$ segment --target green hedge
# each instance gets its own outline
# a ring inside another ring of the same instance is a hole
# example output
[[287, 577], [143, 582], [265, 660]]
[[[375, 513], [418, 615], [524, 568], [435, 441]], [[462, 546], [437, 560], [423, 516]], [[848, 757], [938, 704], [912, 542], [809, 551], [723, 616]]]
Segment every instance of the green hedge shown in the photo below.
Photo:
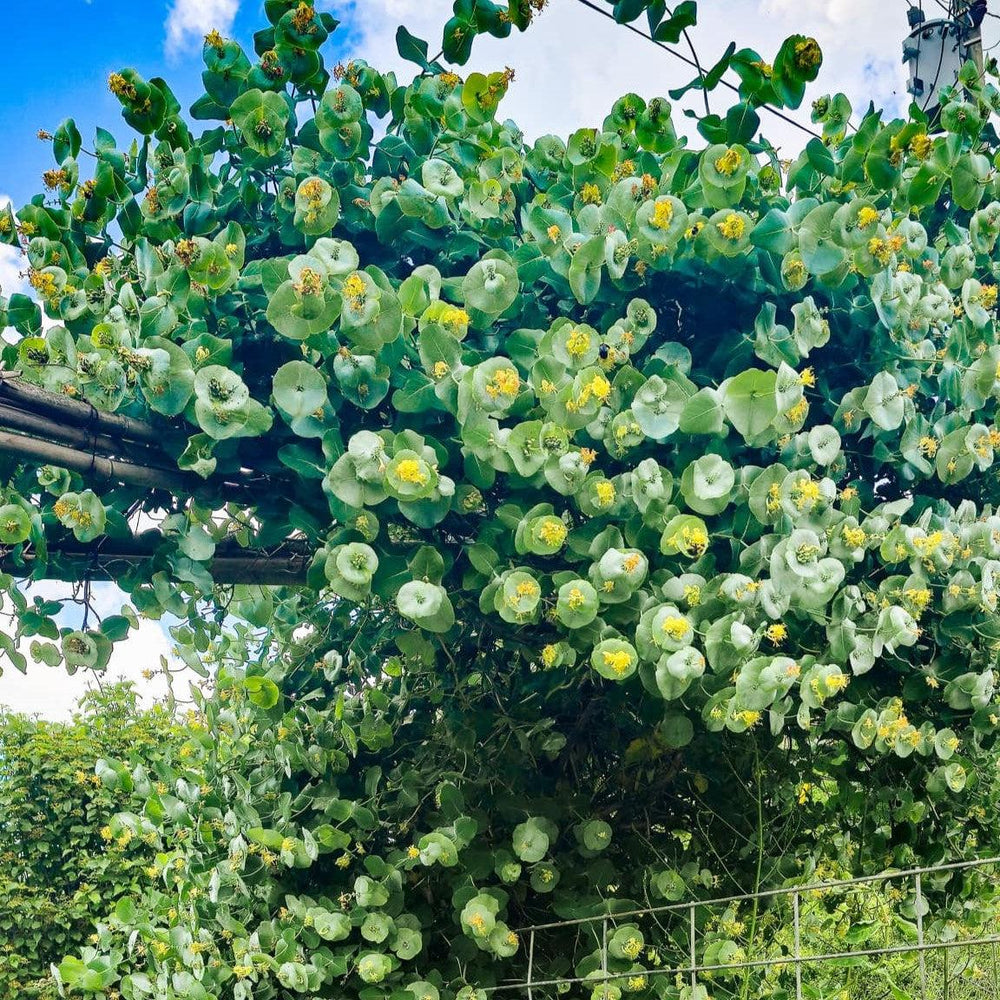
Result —
[[142, 764], [153, 760], [175, 738], [180, 727], [165, 709], [141, 710], [132, 686], [117, 685], [85, 697], [71, 722], [51, 722], [0, 711], [0, 998], [56, 997], [48, 966], [85, 944], [95, 922], [121, 897], [132, 893], [153, 850], [137, 838], [112, 838], [107, 822], [114, 812], [124, 807], [123, 793], [105, 786], [96, 775], [97, 762], [107, 757]]

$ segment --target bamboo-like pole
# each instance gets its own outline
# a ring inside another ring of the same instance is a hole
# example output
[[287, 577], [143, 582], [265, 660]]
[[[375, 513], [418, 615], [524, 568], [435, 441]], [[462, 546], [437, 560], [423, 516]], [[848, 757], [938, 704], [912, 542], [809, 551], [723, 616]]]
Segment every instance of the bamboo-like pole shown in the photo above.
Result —
[[89, 404], [53, 393], [16, 379], [9, 373], [0, 372], [0, 449], [60, 466], [82, 474], [154, 489], [163, 489], [180, 496], [197, 495], [214, 491], [224, 499], [242, 503], [252, 502], [255, 493], [270, 482], [270, 477], [247, 469], [221, 474], [205, 480], [177, 469], [174, 458], [162, 450], [164, 435], [171, 432], [134, 418], [99, 411]]
[[0, 396], [0, 429], [12, 430], [33, 438], [44, 439], [76, 449], [109, 457], [113, 457], [139, 464], [176, 472], [176, 465], [169, 465], [167, 456], [146, 446], [123, 440], [118, 440], [72, 425], [57, 422], [47, 417], [12, 407], [4, 403]]
[[100, 411], [89, 403], [46, 390], [21, 380], [15, 373], [0, 372], [0, 399], [22, 409], [45, 415], [76, 426], [88, 426], [117, 439], [140, 441], [158, 447], [162, 445], [164, 430], [148, 422], [124, 415]]
[[[215, 581], [219, 585], [252, 584], [264, 586], [304, 586], [313, 550], [304, 543], [297, 541], [273, 550], [254, 550], [221, 544], [207, 568]], [[117, 579], [129, 569], [156, 557], [161, 536], [152, 541], [142, 538], [122, 540], [105, 539], [101, 543], [88, 546], [69, 542], [48, 548], [45, 578], [77, 582], [85, 576], [91, 579]], [[16, 577], [29, 577], [37, 560], [34, 552], [27, 551], [22, 556], [23, 565], [17, 565], [9, 555], [0, 560], [0, 570]]]
[[192, 492], [192, 483], [179, 472], [173, 473], [166, 470], [139, 465], [123, 460], [117, 460], [92, 453], [81, 452], [67, 446], [6, 431], [0, 431], [0, 449], [74, 471], [80, 474], [152, 489], [164, 489], [176, 495], [185, 495]]

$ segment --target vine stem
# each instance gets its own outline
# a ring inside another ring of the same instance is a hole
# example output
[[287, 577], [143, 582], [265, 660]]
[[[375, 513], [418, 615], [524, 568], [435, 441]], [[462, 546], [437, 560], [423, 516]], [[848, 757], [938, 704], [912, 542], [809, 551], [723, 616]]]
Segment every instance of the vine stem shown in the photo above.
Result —
[[[753, 893], [760, 893], [764, 850], [764, 825], [759, 748], [755, 742], [754, 751], [754, 767], [753, 771], [756, 787], [757, 827], [757, 860]], [[760, 899], [754, 895], [748, 939], [748, 947], [752, 948], [756, 937], [756, 930]], [[745, 971], [741, 996], [742, 1000], [748, 1000], [750, 987], [750, 969]]]

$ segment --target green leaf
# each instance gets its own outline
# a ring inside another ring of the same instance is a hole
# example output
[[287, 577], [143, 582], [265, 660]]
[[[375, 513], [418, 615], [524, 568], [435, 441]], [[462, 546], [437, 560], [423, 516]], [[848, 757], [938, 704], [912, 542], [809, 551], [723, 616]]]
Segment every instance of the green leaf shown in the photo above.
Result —
[[774, 372], [749, 369], [729, 380], [723, 391], [723, 407], [727, 419], [746, 440], [753, 440], [762, 434], [770, 425], [777, 413], [775, 398], [775, 388], [776, 376]]

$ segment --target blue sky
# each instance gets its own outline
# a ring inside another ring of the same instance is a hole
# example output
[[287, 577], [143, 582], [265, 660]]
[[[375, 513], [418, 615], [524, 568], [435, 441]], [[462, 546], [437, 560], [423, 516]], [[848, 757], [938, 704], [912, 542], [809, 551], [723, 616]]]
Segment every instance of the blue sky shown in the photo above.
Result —
[[[253, 32], [264, 23], [261, 0], [58, 0], [52, 13], [33, 0], [4, 0], [3, 22], [6, 29], [4, 58], [0, 63], [0, 194], [9, 195], [17, 207], [41, 188], [40, 173], [54, 164], [47, 145], [35, 137], [40, 127], [52, 131], [65, 117], [74, 117], [87, 145], [97, 123], [114, 132], [123, 143], [132, 140], [106, 84], [109, 73], [130, 65], [146, 77], [165, 77], [186, 109], [200, 95], [201, 37], [211, 27], [239, 40], [251, 54]], [[602, 99], [633, 89], [641, 93], [685, 82], [689, 70], [623, 32], [607, 33], [607, 25], [570, 0], [550, 0], [550, 7], [528, 35], [478, 43], [474, 61], [495, 68], [515, 64], [520, 80], [532, 76], [531, 85], [508, 99], [529, 135], [540, 110], [551, 120], [547, 132], [592, 123]], [[731, 36], [768, 54], [793, 29], [816, 34], [828, 56], [824, 72], [830, 90], [843, 89], [854, 99], [873, 97], [882, 104], [899, 104], [899, 48], [905, 29], [905, 5], [859, 0], [703, 0], [695, 39], [704, 57], [711, 59]], [[435, 44], [452, 0], [318, 0], [317, 6], [333, 10], [344, 22], [327, 51], [328, 58], [359, 54], [381, 68], [400, 68], [392, 43], [396, 25], [402, 21]], [[55, 30], [47, 31], [39, 18], [53, 21]], [[539, 84], [547, 99], [539, 102]]]
[[[201, 52], [193, 31], [186, 34], [184, 45], [167, 52], [167, 23], [171, 5], [163, 0], [148, 0], [140, 3], [112, 0], [62, 0], [46, 9], [32, 0], [6, 0], [3, 18], [6, 30], [4, 59], [0, 61], [0, 132], [5, 140], [0, 149], [0, 193], [9, 195], [17, 207], [41, 189], [41, 172], [53, 166], [50, 145], [35, 138], [39, 128], [53, 131], [67, 116], [75, 119], [87, 146], [91, 146], [97, 124], [112, 131], [122, 143], [131, 141], [130, 131], [120, 117], [120, 104], [106, 89], [109, 74], [126, 66], [134, 67], [145, 77], [161, 76], [168, 81], [185, 109], [200, 95]], [[252, 34], [264, 21], [260, 3], [246, 1], [239, 5], [231, 31], [224, 22], [218, 26], [252, 51]], [[45, 31], [38, 18], [52, 19], [57, 30]], [[204, 0], [200, 7], [212, 8], [212, 0]]]

